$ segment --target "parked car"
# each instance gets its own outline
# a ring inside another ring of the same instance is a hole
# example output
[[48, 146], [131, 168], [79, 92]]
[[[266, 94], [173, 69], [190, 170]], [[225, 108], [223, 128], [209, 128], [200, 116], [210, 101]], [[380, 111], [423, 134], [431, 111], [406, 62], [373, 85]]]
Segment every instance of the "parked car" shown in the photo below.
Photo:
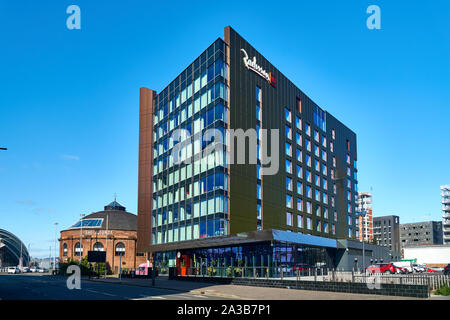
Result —
[[426, 272], [426, 270], [425, 266], [417, 264], [413, 264], [413, 272], [420, 273]]
[[409, 261], [400, 261], [398, 262], [392, 262], [393, 265], [398, 268], [404, 269], [402, 273], [412, 273], [413, 271], [413, 266], [411, 262]]
[[436, 268], [430, 267], [426, 267], [426, 273], [437, 273], [440, 271]]
[[38, 272], [41, 273], [45, 273], [49, 272], [49, 270], [44, 268], [39, 268]]
[[450, 264], [446, 265], [448, 266], [445, 266], [443, 271], [444, 275], [450, 275]]
[[38, 271], [39, 268], [34, 266], [35, 267], [31, 267], [30, 270], [30, 272], [34, 272], [33, 273]]
[[24, 267], [22, 271], [22, 272], [27, 273], [31, 272], [29, 268], [28, 267]]
[[9, 275], [10, 274], [15, 274], [20, 273], [20, 272], [19, 268], [15, 267], [8, 267], [7, 271]]
[[366, 271], [370, 273], [384, 273], [388, 274], [401, 273], [405, 273], [406, 269], [398, 267], [397, 267], [391, 263], [379, 263], [370, 266], [366, 268]]

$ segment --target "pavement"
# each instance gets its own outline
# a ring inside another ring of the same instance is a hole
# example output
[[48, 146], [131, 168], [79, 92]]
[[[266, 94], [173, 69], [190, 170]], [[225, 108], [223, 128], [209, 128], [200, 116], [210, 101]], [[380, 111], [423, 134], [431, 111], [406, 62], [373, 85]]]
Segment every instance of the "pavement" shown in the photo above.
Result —
[[[450, 297], [434, 296], [428, 299], [380, 295], [344, 293], [319, 291], [302, 290], [282, 288], [255, 287], [251, 286], [215, 284], [190, 281], [183, 281], [169, 280], [164, 276], [160, 276], [155, 279], [155, 287], [203, 295], [211, 297], [215, 297], [244, 300], [409, 300], [450, 299]], [[89, 281], [114, 283], [122, 285], [141, 286], [152, 286], [152, 280], [142, 279], [127, 279], [108, 278], [104, 279], [92, 279]]]

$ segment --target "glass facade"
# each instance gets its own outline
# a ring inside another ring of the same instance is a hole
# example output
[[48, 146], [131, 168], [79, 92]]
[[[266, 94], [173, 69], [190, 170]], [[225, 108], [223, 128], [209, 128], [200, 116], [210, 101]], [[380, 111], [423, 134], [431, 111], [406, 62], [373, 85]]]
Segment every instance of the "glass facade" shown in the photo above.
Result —
[[[211, 248], [199, 248], [179, 251], [182, 257], [189, 257], [189, 264], [192, 272], [192, 268], [204, 268], [203, 274], [207, 274], [206, 270], [210, 267], [215, 267], [217, 275], [221, 270], [225, 273], [227, 267], [231, 266], [238, 267], [247, 267], [245, 276], [253, 276], [252, 272], [256, 271], [251, 267], [260, 268], [264, 270], [257, 270], [259, 276], [264, 276], [269, 268], [272, 276], [279, 276], [281, 271], [279, 267], [286, 268], [282, 271], [287, 275], [295, 273], [295, 267], [312, 268], [317, 267], [330, 268], [334, 267], [334, 258], [336, 254], [336, 249], [330, 248], [278, 241], [261, 242], [243, 245]], [[155, 253], [155, 259], [156, 265], [175, 266], [176, 256], [176, 251]]]
[[[227, 112], [228, 107], [227, 90], [226, 44], [219, 39], [213, 44], [156, 97], [154, 117], [153, 183], [152, 244], [160, 244], [223, 235], [227, 235], [228, 223], [228, 179], [226, 149]], [[217, 129], [221, 134], [221, 138], [201, 139], [207, 129]], [[173, 148], [179, 143], [182, 147], [177, 154], [178, 160], [174, 157]], [[207, 153], [203, 152], [207, 146], [215, 147], [212, 152]], [[178, 128], [184, 130], [181, 135], [173, 135]], [[191, 159], [190, 163], [184, 160]]]

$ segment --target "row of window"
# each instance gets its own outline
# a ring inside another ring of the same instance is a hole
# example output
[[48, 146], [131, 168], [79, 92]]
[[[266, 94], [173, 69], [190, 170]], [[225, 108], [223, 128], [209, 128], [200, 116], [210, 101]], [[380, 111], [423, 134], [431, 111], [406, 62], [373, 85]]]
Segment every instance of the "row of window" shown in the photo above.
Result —
[[228, 204], [226, 195], [215, 195], [210, 197], [203, 199], [193, 201], [193, 202], [175, 205], [171, 207], [157, 210], [153, 210], [152, 219], [152, 225], [155, 227], [180, 221], [189, 220], [197, 217], [219, 213], [227, 213]]
[[[310, 230], [313, 230], [313, 219], [309, 217], [304, 218], [302, 215], [296, 215], [294, 214], [290, 212], [286, 212], [286, 224], [289, 226], [294, 226], [294, 223], [298, 229], [299, 228]], [[331, 231], [332, 235], [336, 235], [335, 224], [331, 224], [331, 230], [329, 230], [329, 223], [325, 221], [318, 220], [314, 220], [314, 230], [318, 232], [328, 233]]]
[[190, 240], [199, 239], [208, 237], [226, 235], [227, 233], [227, 220], [223, 219], [214, 219], [206, 221], [201, 221], [198, 223], [190, 224], [190, 223], [185, 226], [176, 227], [167, 229], [160, 230], [152, 232], [152, 244], [158, 244]]
[[[114, 252], [115, 251], [115, 256], [124, 255], [125, 255], [125, 246], [122, 242], [118, 242], [115, 246]], [[84, 249], [82, 245], [80, 247], [80, 242], [77, 242], [74, 246], [74, 251], [75, 255], [83, 255], [83, 249]], [[104, 251], [104, 247], [102, 243], [100, 242], [96, 242], [93, 247], [93, 251]], [[63, 256], [67, 256], [68, 254], [68, 247], [66, 243], [64, 243], [63, 246]]]

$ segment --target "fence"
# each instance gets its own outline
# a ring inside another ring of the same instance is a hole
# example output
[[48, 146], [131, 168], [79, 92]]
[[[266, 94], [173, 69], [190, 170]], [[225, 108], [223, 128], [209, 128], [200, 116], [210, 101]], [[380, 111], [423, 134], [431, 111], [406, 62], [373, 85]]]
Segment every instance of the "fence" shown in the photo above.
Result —
[[193, 277], [226, 278], [247, 278], [260, 279], [287, 280], [308, 281], [331, 282], [363, 283], [380, 284], [419, 285], [424, 285], [428, 286], [429, 290], [435, 290], [445, 285], [450, 285], [450, 275], [421, 273], [403, 274], [366, 273], [355, 271], [346, 271], [324, 268], [302, 268], [270, 267], [262, 266], [256, 267], [194, 267], [189, 268], [183, 267], [177, 272], [179, 276]]

